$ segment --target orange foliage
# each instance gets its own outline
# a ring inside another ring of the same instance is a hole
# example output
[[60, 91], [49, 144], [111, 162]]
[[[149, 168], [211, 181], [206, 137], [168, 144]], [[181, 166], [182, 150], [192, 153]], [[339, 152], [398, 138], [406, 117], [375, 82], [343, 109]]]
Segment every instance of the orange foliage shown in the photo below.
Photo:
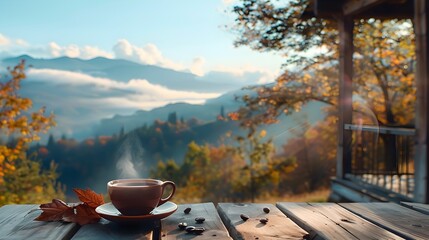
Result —
[[94, 139], [87, 139], [83, 142], [87, 145], [90, 146], [94, 146], [95, 143]]
[[25, 98], [18, 95], [18, 92], [21, 86], [21, 81], [26, 78], [25, 71], [25, 66], [24, 62], [22, 62], [13, 68], [8, 68], [9, 74], [7, 81], [0, 82], [0, 131], [3, 136], [11, 136], [14, 138], [14, 142], [8, 145], [4, 144], [0, 145], [0, 184], [2, 183], [5, 173], [15, 171], [14, 160], [25, 157], [25, 153], [28, 143], [39, 140], [39, 133], [45, 133], [50, 127], [55, 125], [54, 119], [54, 115], [45, 116], [45, 109], [42, 108], [34, 112], [29, 112], [32, 106], [32, 102], [29, 98]]
[[104, 145], [111, 140], [112, 140], [112, 136], [100, 136], [99, 135], [98, 140], [101, 145]]
[[38, 154], [42, 156], [47, 156], [49, 154], [49, 150], [45, 147], [40, 147], [38, 150]]

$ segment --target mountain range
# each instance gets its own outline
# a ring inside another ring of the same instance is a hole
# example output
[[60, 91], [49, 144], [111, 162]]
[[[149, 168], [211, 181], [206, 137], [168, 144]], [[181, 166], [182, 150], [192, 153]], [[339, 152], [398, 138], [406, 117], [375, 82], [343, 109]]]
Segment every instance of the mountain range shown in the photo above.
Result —
[[[32, 99], [35, 109], [45, 105], [48, 111], [53, 111], [56, 117], [57, 125], [51, 133], [58, 137], [62, 135], [80, 140], [89, 137], [118, 133], [122, 127], [128, 132], [145, 124], [149, 124], [157, 119], [166, 120], [169, 113], [175, 112], [179, 118], [188, 119], [195, 118], [204, 122], [215, 121], [222, 108], [226, 113], [237, 109], [242, 104], [236, 101], [234, 97], [249, 94], [248, 90], [242, 90], [243, 86], [247, 85], [256, 84], [262, 75], [258, 72], [251, 72], [240, 75], [224, 72], [210, 72], [201, 77], [188, 72], [178, 71], [150, 65], [144, 65], [125, 60], [98, 57], [93, 59], [87, 60], [65, 57], [50, 59], [39, 59], [26, 55], [2, 60], [2, 66], [13, 66], [23, 59], [29, 67], [27, 77], [23, 84], [21, 91], [22, 95]], [[310, 122], [315, 122], [323, 118], [322, 107], [321, 103], [311, 103], [300, 113], [281, 118], [282, 124], [270, 126], [267, 133], [278, 137], [295, 126], [299, 125], [299, 119], [305, 118]]]

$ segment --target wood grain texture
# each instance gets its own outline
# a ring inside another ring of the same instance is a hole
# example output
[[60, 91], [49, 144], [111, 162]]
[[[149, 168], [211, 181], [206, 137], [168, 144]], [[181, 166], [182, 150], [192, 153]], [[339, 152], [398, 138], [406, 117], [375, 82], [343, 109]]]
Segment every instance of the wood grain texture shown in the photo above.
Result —
[[336, 177], [340, 179], [344, 178], [346, 174], [351, 172], [351, 149], [352, 135], [351, 131], [346, 131], [344, 128], [345, 124], [352, 124], [352, 101], [351, 101], [353, 94], [353, 53], [354, 52], [353, 37], [354, 22], [352, 18], [340, 18], [338, 21], [338, 26], [340, 43], [339, 50], [340, 55], [339, 58], [339, 93], [338, 97], [339, 105], [338, 131], [337, 154], [337, 158]]
[[[359, 239], [345, 228], [342, 226], [347, 225], [341, 221], [342, 218], [337, 216], [333, 219], [338, 219], [339, 217], [340, 224], [337, 222], [330, 219], [328, 215], [321, 212], [318, 208], [307, 203], [290, 203], [282, 202], [277, 204], [278, 208], [283, 212], [301, 227], [310, 233], [312, 239], [337, 239], [341, 240], [346, 239]], [[352, 221], [358, 221], [357, 219], [343, 212], [340, 213], [344, 215], [345, 219], [349, 219]]]
[[[94, 224], [84, 225], [80, 229], [72, 239], [75, 240], [92, 239], [96, 240], [133, 239], [164, 239], [162, 240], [175, 239], [231, 239], [216, 210], [216, 209], [212, 203], [203, 203], [199, 204], [192, 204], [178, 205], [178, 210], [170, 216], [161, 220], [161, 230], [159, 234], [153, 234], [153, 230], [155, 222], [151, 221], [130, 224], [126, 223], [118, 224], [104, 219], [98, 223]], [[206, 230], [203, 234], [199, 235], [188, 233], [186, 231], [178, 229], [178, 223], [185, 222], [190, 226], [204, 227]], [[201, 224], [195, 224], [195, 217], [204, 217], [206, 220]], [[188, 214], [184, 214], [183, 210], [188, 207], [191, 207], [192, 211]]]
[[344, 16], [353, 15], [357, 14], [386, 1], [387, 0], [357, 0], [359, 1], [353, 0], [349, 0], [345, 2], [343, 6], [343, 14]]
[[[167, 218], [162, 221], [162, 239], [168, 240], [173, 239], [215, 239], [232, 239], [229, 234], [220, 217], [213, 203], [199, 203], [197, 204], [183, 204], [178, 206], [178, 210], [173, 214]], [[186, 222], [188, 226], [203, 227], [207, 230], [203, 234], [199, 235], [188, 233], [186, 231], [177, 229], [180, 222]], [[204, 217], [205, 221], [201, 224], [197, 224], [195, 221], [195, 217]], [[191, 208], [191, 212], [188, 214], [184, 214], [184, 209], [189, 207]]]
[[33, 211], [38, 208], [38, 205], [7, 205], [0, 208], [0, 240], [6, 239], [10, 240], [17, 239], [38, 239], [47, 240], [70, 239], [78, 229], [79, 225], [72, 223], [50, 222], [33, 221], [42, 211]]
[[[249, 204], [221, 203], [218, 206], [218, 210], [220, 215], [231, 234], [234, 239], [269, 239], [273, 240], [284, 239], [302, 239], [306, 236], [309, 236], [307, 232], [299, 227], [272, 204]], [[247, 221], [243, 221], [240, 216], [241, 214], [245, 214], [250, 217]], [[259, 221], [262, 218], [268, 218], [268, 223], [264, 224]], [[268, 214], [263, 211], [264, 206], [270, 208], [270, 212]]]
[[86, 239], [101, 240], [132, 239], [139, 239], [143, 240], [148, 239], [152, 239], [153, 221], [129, 224], [120, 224], [116, 223], [103, 219], [101, 219], [99, 223], [90, 224], [82, 226], [77, 233], [73, 236], [72, 240], [82, 240]]
[[401, 206], [402, 205], [406, 207], [420, 212], [425, 214], [429, 215], [429, 204], [416, 203], [412, 202], [401, 202]]
[[413, 201], [423, 203], [429, 203], [429, 159], [428, 155], [429, 143], [429, 115], [428, 111], [429, 103], [429, 48], [429, 2], [425, 0], [415, 0], [414, 3], [414, 19], [413, 24], [415, 32], [416, 60], [415, 80], [416, 88], [416, 98], [415, 123], [416, 133], [415, 160], [415, 173], [414, 177], [415, 181], [414, 197]]
[[354, 236], [359, 239], [372, 239], [376, 240], [381, 239], [404, 239], [384, 229], [379, 227], [372, 223], [361, 218], [340, 206], [340, 205], [333, 203], [309, 203], [310, 206], [314, 207], [313, 209], [324, 215], [336, 224], [344, 229]]
[[340, 205], [365, 219], [402, 237], [409, 239], [429, 239], [429, 216], [393, 203], [341, 203]]

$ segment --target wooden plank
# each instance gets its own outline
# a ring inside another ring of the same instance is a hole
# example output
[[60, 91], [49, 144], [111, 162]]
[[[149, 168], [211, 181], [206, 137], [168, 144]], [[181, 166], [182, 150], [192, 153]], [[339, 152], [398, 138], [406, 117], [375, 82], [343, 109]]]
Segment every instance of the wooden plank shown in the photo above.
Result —
[[353, 53], [354, 49], [353, 40], [353, 31], [354, 23], [352, 18], [340, 18], [338, 22], [340, 45], [339, 49], [340, 53], [340, 58], [339, 60], [340, 64], [339, 68], [340, 72], [339, 87], [339, 113], [338, 130], [337, 159], [337, 163], [336, 174], [337, 178], [342, 179], [346, 174], [351, 172], [351, 153], [352, 135], [350, 131], [345, 131], [344, 128], [345, 124], [352, 124], [352, 95], [353, 91], [352, 87], [353, 69]]
[[329, 219], [345, 229], [354, 236], [360, 239], [404, 239], [400, 237], [361, 218], [340, 206], [340, 205], [333, 203], [308, 203], [315, 208], [315, 210], [326, 216]]
[[340, 205], [367, 220], [400, 236], [409, 239], [429, 239], [429, 216], [406, 208], [394, 203], [341, 203]]
[[302, 228], [309, 232], [311, 237], [310, 239], [357, 239], [349, 233], [343, 228], [331, 221], [325, 216], [317, 211], [315, 211], [315, 208], [310, 205], [306, 203], [291, 203], [281, 202], [277, 203], [277, 207], [290, 218]]
[[47, 222], [33, 221], [42, 211], [32, 211], [38, 209], [38, 205], [7, 205], [0, 208], [0, 239], [40, 239], [44, 240], [65, 239], [70, 239], [73, 234], [78, 230], [79, 226], [73, 223]]
[[418, 203], [410, 202], [401, 202], [401, 206], [402, 205], [408, 208], [418, 211], [422, 213], [427, 214], [429, 215], [429, 205], [427, 204]]
[[336, 178], [332, 178], [334, 179], [331, 179], [331, 190], [334, 194], [338, 195], [339, 199], [332, 199], [335, 201], [339, 202], [343, 201], [348, 202], [352, 201], [353, 202], [374, 202], [385, 201], [380, 197], [372, 195], [372, 191], [362, 191], [362, 186], [360, 186], [351, 181]]
[[428, 176], [429, 172], [428, 156], [429, 142], [429, 110], [428, 112], [429, 101], [429, 39], [428, 35], [429, 31], [429, 18], [428, 14], [429, 8], [429, 3], [425, 0], [415, 0], [415, 14], [414, 25], [416, 40], [416, 97], [416, 134], [415, 171], [415, 190], [414, 195], [415, 201], [423, 203], [429, 203], [429, 180]]
[[[178, 205], [178, 209], [175, 213], [161, 221], [161, 229], [160, 234], [153, 234], [152, 230], [155, 222], [143, 222], [139, 224], [125, 224], [127, 223], [120, 224], [108, 221], [103, 219], [100, 223], [82, 226], [73, 238], [73, 240], [88, 239], [102, 240], [127, 239], [158, 239], [159, 236], [164, 240], [175, 239], [231, 239], [216, 210], [216, 209], [212, 203], [203, 203], [199, 204], [192, 204]], [[200, 235], [191, 234], [183, 230], [178, 230], [178, 223], [185, 222], [190, 226], [204, 227], [206, 230]], [[204, 217], [205, 219], [204, 223], [200, 224], [195, 223], [195, 217]], [[191, 207], [192, 211], [188, 214], [184, 214], [183, 210], [188, 207]]]
[[343, 5], [343, 15], [346, 16], [350, 16], [358, 14], [365, 11], [365, 10], [369, 9], [386, 1], [387, 0], [347, 0]]
[[300, 226], [309, 232], [316, 238], [325, 239], [403, 239], [353, 214], [335, 203], [284, 203], [277, 203], [278, 208], [282, 211]]
[[[173, 214], [169, 217], [162, 221], [162, 230], [163, 240], [176, 239], [232, 239], [229, 234], [218, 213], [213, 203], [199, 203], [195, 204], [183, 204], [178, 206], [178, 210]], [[178, 223], [185, 222], [189, 225], [187, 226], [203, 227], [206, 229], [202, 235], [194, 235], [178, 229]], [[195, 223], [195, 217], [204, 217], [205, 221], [201, 224]], [[191, 212], [187, 214], [184, 213], [184, 209], [189, 207], [191, 208]]]
[[147, 222], [127, 224], [124, 223], [120, 224], [101, 219], [99, 223], [85, 225], [81, 227], [77, 233], [73, 236], [72, 240], [82, 240], [86, 239], [101, 240], [130, 239], [137, 239], [146, 240], [152, 239], [152, 230], [154, 225], [153, 222]]
[[[249, 204], [221, 203], [218, 206], [218, 210], [221, 217], [230, 232], [231, 236], [235, 239], [293, 239], [302, 239], [309, 235], [304, 229], [302, 229], [289, 219], [279, 210], [273, 204]], [[241, 214], [245, 214], [250, 217], [247, 221], [243, 221], [240, 216]], [[268, 223], [264, 224], [259, 221], [262, 218], [268, 218]], [[271, 210], [268, 214], [263, 211], [263, 207], [267, 207]]]

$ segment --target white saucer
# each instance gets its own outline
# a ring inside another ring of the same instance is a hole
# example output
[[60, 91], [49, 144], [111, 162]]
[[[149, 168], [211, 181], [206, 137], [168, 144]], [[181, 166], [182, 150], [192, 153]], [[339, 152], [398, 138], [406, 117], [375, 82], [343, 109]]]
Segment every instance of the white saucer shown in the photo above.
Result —
[[172, 214], [176, 211], [178, 207], [175, 203], [169, 201], [155, 208], [150, 214], [137, 216], [127, 216], [123, 215], [116, 209], [112, 203], [107, 203], [99, 206], [95, 210], [100, 216], [108, 220], [116, 222], [135, 222], [149, 220], [159, 220], [164, 218]]

